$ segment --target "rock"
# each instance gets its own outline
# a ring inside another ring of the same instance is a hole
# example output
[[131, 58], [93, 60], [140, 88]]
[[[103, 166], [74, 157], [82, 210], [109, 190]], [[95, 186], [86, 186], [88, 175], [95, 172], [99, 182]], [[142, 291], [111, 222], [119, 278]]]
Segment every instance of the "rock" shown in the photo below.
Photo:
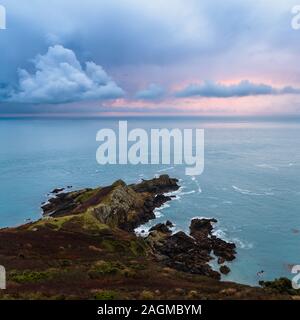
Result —
[[163, 262], [166, 265], [177, 270], [189, 273], [204, 275], [217, 279], [220, 279], [220, 274], [212, 269], [207, 263], [211, 259], [207, 251], [203, 251], [199, 246], [195, 239], [185, 234], [185, 233], [181, 231], [171, 235], [165, 235], [156, 239], [151, 233], [147, 239], [151, 239], [151, 244], [154, 250], [158, 252], [165, 257], [166, 257]]
[[88, 247], [89, 249], [89, 250], [101, 253], [103, 250], [102, 249], [95, 246], [92, 246], [92, 245]]
[[187, 297], [188, 300], [196, 299], [200, 296], [198, 296], [198, 292], [196, 290], [192, 290], [188, 292]]
[[225, 263], [226, 260], [222, 257], [219, 257], [217, 262], [219, 263], [217, 264], [221, 264], [220, 265], [224, 263]]
[[[158, 224], [150, 229], [150, 234], [146, 239], [156, 253], [165, 258], [159, 260], [167, 266], [177, 270], [189, 273], [203, 275], [211, 277], [215, 279], [220, 279], [220, 273], [216, 271], [214, 271], [208, 263], [212, 258], [211, 253], [213, 252], [217, 255], [219, 264], [223, 264], [227, 260], [232, 261], [235, 257], [235, 245], [218, 238], [212, 234], [213, 230], [213, 224], [218, 221], [214, 219], [192, 219], [190, 227], [190, 236], [181, 231], [172, 235], [170, 230], [166, 224]], [[224, 274], [228, 274], [231, 270], [226, 266], [220, 266], [220, 272]], [[171, 221], [167, 224], [170, 225]]]
[[230, 296], [235, 295], [237, 293], [237, 289], [233, 288], [226, 288], [228, 289], [223, 289], [220, 293], [223, 295]]
[[190, 233], [193, 237], [201, 239], [204, 237], [204, 238], [211, 234], [212, 230], [213, 230], [213, 226], [212, 224], [217, 222], [217, 220], [213, 219], [193, 219], [191, 222], [190, 229]]
[[165, 234], [171, 233], [171, 232], [167, 226], [166, 224], [160, 223], [154, 226], [155, 227], [150, 228], [149, 232], [156, 231], [163, 233], [167, 233]]
[[185, 290], [181, 288], [176, 288], [174, 291], [178, 294], [183, 295], [185, 292]]
[[139, 226], [155, 218], [154, 209], [161, 206], [166, 202], [171, 200], [172, 198], [163, 194], [178, 189], [177, 179], [171, 179], [168, 175], [164, 175], [151, 180], [146, 180], [141, 183], [134, 185], [127, 185], [123, 180], [118, 180], [110, 186], [93, 189], [86, 189], [64, 193], [62, 189], [55, 189], [56, 197], [52, 198], [45, 204], [42, 207], [44, 215], [50, 215], [53, 217], [59, 217], [67, 215], [72, 215], [81, 214], [92, 208], [96, 217], [101, 223], [109, 225], [111, 227], [115, 227], [123, 229], [127, 231], [132, 231]]
[[64, 188], [56, 188], [50, 192], [53, 194], [57, 194], [65, 190]]
[[219, 268], [221, 269], [219, 269], [222, 274], [227, 275], [231, 271], [229, 267], [225, 265], [224, 265]]
[[168, 175], [162, 175], [158, 178], [155, 178], [151, 180], [144, 180], [140, 183], [135, 185], [132, 185], [132, 188], [137, 192], [148, 192], [157, 194], [161, 194], [172, 191], [175, 191], [179, 189], [178, 181], [179, 180], [170, 178]]
[[166, 226], [170, 228], [174, 227], [173, 223], [171, 221], [167, 220], [166, 222]]
[[227, 261], [231, 261], [235, 259], [236, 249], [235, 244], [227, 242], [219, 238], [212, 234], [213, 228], [213, 224], [218, 221], [215, 219], [192, 219], [190, 227], [190, 234], [198, 241], [200, 246], [204, 249], [213, 251], [215, 255], [219, 258], [218, 263], [221, 264]]

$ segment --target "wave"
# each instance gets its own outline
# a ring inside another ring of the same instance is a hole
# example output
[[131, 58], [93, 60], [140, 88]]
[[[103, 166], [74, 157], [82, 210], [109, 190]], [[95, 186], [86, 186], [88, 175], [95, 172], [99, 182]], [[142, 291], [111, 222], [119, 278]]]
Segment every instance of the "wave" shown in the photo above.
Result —
[[280, 169], [278, 168], [288, 168], [292, 167], [296, 165], [296, 163], [290, 162], [290, 163], [278, 165], [277, 166], [268, 164], [265, 163], [256, 165], [256, 167], [262, 168], [269, 169], [277, 171]]
[[260, 168], [264, 168], [278, 171], [279, 169], [277, 167], [267, 164], [257, 164], [259, 165], [255, 165]]
[[175, 168], [173, 167], [167, 167], [169, 168], [165, 168], [157, 171], [158, 172], [163, 172], [167, 171], [172, 170]]
[[194, 181], [197, 186], [198, 190], [198, 193], [202, 193], [202, 189], [200, 185], [195, 176], [193, 176], [192, 175], [191, 180]]
[[187, 195], [191, 194], [196, 193], [196, 190], [190, 190], [192, 191], [182, 192], [181, 195]]
[[234, 203], [231, 201], [225, 200], [221, 203], [231, 205]]
[[272, 192], [267, 191], [265, 192], [259, 193], [255, 192], [245, 189], [240, 188], [234, 185], [232, 185], [232, 188], [236, 191], [244, 195], [262, 196], [271, 196], [275, 194]]
[[234, 242], [238, 248], [249, 250], [254, 248], [252, 247], [255, 246], [251, 243], [245, 242], [241, 240], [238, 238], [234, 238], [233, 237], [232, 242]]
[[218, 228], [219, 229], [214, 229], [212, 233], [215, 236], [227, 242], [230, 242], [235, 243], [238, 248], [248, 250], [253, 249], [254, 246], [253, 243], [247, 242], [240, 239], [236, 237], [232, 238], [229, 238], [226, 233], [227, 230]]

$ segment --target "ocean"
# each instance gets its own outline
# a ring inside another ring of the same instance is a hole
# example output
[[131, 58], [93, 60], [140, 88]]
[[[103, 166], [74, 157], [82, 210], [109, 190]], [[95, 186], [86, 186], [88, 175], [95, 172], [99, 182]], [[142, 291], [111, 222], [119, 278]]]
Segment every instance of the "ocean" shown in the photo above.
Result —
[[[130, 184], [143, 179], [149, 179], [160, 174], [168, 174], [179, 179], [181, 187], [176, 193], [176, 198], [157, 211], [157, 219], [142, 227], [146, 229], [158, 222], [170, 220], [175, 224], [175, 230], [188, 231], [190, 220], [194, 217], [215, 217], [218, 221], [215, 227], [216, 234], [228, 241], [234, 241], [238, 248], [237, 259], [229, 264], [232, 273], [222, 279], [254, 285], [260, 280], [267, 280], [282, 276], [292, 278], [291, 267], [296, 264], [300, 264], [300, 138], [300, 123], [296, 120], [248, 119], [172, 118], [150, 118], [132, 117], [127, 119], [129, 128], [178, 128], [185, 129], [194, 128], [205, 129], [205, 168], [202, 176], [185, 176], [185, 166], [163, 165], [99, 165], [96, 160], [96, 152], [99, 144], [96, 140], [97, 131], [104, 128], [117, 128], [119, 118], [88, 118], [84, 119], [70, 118], [22, 118], [0, 119], [0, 227], [20, 225], [28, 219], [36, 220], [41, 217], [41, 203], [47, 200], [49, 192], [57, 187], [71, 186], [75, 189], [110, 184], [120, 178]], [[263, 270], [264, 274], [257, 274]]]

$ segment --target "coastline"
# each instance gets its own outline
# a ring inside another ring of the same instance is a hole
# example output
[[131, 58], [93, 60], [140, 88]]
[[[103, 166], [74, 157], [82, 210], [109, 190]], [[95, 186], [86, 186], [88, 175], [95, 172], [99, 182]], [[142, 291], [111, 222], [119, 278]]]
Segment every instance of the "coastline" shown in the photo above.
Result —
[[[8, 228], [0, 230], [0, 251], [1, 263], [7, 267], [8, 275], [8, 287], [5, 293], [0, 295], [1, 299], [143, 299], [151, 298], [164, 299], [288, 299], [292, 297], [289, 287], [280, 291], [268, 288], [253, 287], [220, 280], [220, 274], [231, 272], [225, 262], [235, 260], [235, 245], [222, 240], [212, 233], [215, 219], [196, 218], [191, 221], [190, 235], [180, 231], [172, 234], [172, 222], [160, 223], [151, 228], [148, 236], [142, 238], [136, 235], [134, 230], [150, 220], [155, 219], [155, 210], [173, 199], [169, 192], [179, 190], [178, 180], [163, 175], [151, 180], [144, 180], [140, 183], [128, 185], [120, 179], [110, 186], [66, 192], [61, 189], [53, 190], [53, 197], [42, 207], [45, 217], [35, 222], [31, 222], [16, 228]], [[219, 271], [213, 270], [209, 264], [215, 255], [218, 261]]]

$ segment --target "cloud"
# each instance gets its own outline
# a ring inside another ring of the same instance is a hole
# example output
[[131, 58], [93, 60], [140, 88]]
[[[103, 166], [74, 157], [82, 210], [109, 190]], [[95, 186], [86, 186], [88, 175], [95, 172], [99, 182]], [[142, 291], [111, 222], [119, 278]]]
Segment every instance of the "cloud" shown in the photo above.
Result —
[[223, 84], [210, 81], [206, 81], [202, 84], [192, 84], [188, 86], [182, 90], [177, 92], [176, 95], [178, 97], [190, 97], [197, 96], [209, 98], [219, 98], [242, 97], [250, 96], [267, 95], [292, 94], [300, 94], [300, 89], [291, 87], [277, 88], [271, 86], [263, 83], [259, 84], [254, 83], [247, 80], [243, 80], [236, 84], [228, 85]]
[[53, 104], [65, 103], [77, 101], [96, 100], [102, 100], [119, 98], [123, 96], [124, 92], [107, 74], [102, 67], [92, 62], [85, 62], [85, 68], [82, 67], [75, 54], [72, 50], [67, 49], [60, 45], [49, 47], [48, 52], [44, 55], [39, 55], [33, 60], [35, 72], [31, 73], [23, 69], [19, 69], [19, 82], [17, 90], [12, 93], [7, 101], [22, 103], [35, 103], [40, 104], [44, 103]]
[[144, 100], [154, 100], [159, 99], [163, 97], [165, 93], [164, 89], [160, 86], [156, 84], [150, 84], [149, 87], [143, 90], [137, 92], [135, 96], [137, 99]]

